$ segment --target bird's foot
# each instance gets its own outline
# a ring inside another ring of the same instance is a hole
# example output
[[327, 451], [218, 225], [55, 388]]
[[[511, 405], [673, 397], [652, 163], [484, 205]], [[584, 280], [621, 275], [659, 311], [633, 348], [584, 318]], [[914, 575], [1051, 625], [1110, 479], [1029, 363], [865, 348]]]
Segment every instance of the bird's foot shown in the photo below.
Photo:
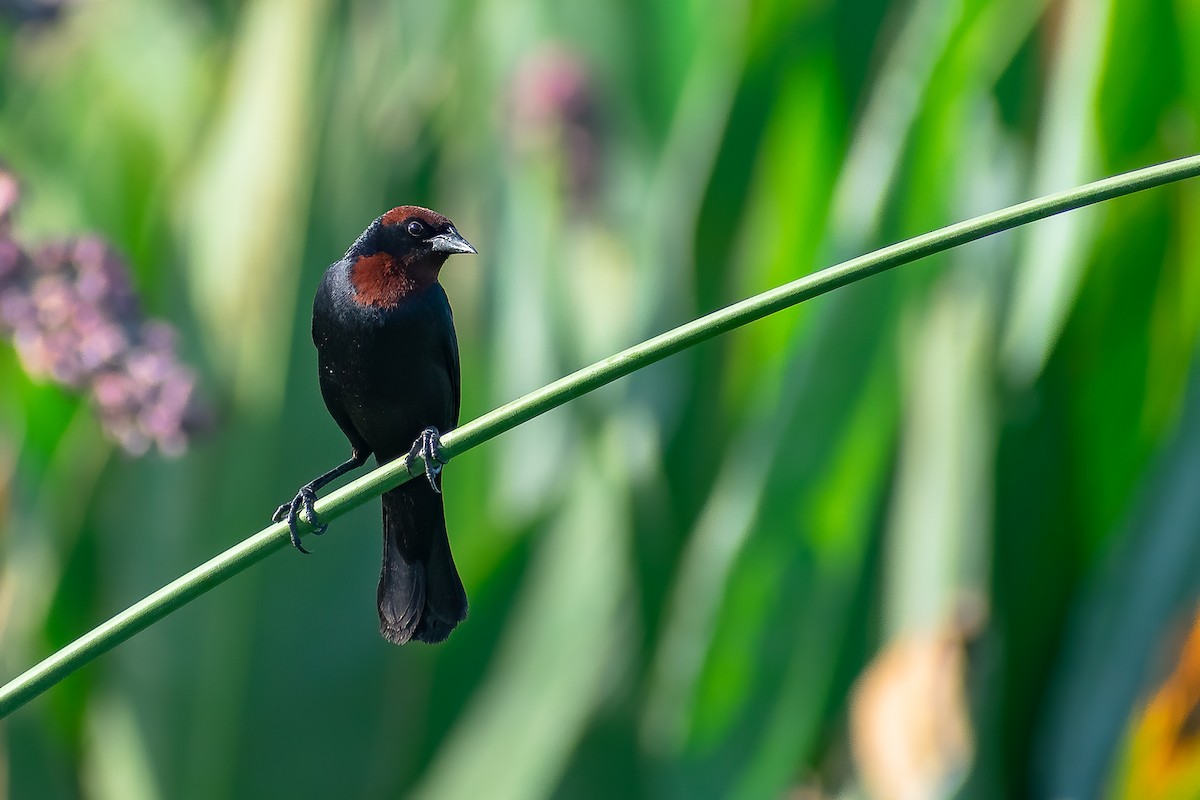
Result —
[[413, 444], [408, 454], [410, 461], [409, 474], [412, 475], [411, 460], [419, 455], [423, 461], [425, 474], [431, 486], [435, 492], [440, 494], [441, 490], [438, 479], [446, 462], [441, 456], [440, 434], [437, 428], [430, 426], [424, 429]]
[[312, 528], [314, 535], [322, 535], [328, 528], [327, 524], [321, 523], [314, 506], [316, 494], [308, 485], [301, 488], [290, 502], [283, 504], [277, 509], [272, 518], [274, 522], [287, 521], [291, 542], [296, 549], [305, 554], [310, 552], [302, 546], [297, 525], [302, 510]]

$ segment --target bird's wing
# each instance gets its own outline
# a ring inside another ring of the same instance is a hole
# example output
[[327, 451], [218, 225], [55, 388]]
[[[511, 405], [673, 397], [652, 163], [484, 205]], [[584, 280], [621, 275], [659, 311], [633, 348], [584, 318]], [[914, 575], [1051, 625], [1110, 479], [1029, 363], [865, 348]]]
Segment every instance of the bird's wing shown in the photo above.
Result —
[[347, 438], [354, 450], [365, 455], [371, 453], [372, 449], [358, 430], [348, 413], [346, 392], [333, 376], [333, 372], [323, 363], [323, 358], [318, 357], [320, 391], [328, 412]]
[[340, 337], [345, 333], [337, 330], [337, 324], [333, 317], [335, 305], [331, 283], [341, 262], [335, 262], [326, 272], [318, 288], [314, 301], [311, 329], [312, 337], [317, 353], [319, 384], [322, 398], [331, 416], [348, 439], [354, 450], [365, 455], [372, 452], [365, 439], [353, 422], [348, 411], [349, 399], [346, 388], [337, 378], [330, 362], [335, 357]]
[[450, 324], [447, 328], [448, 335], [444, 338], [445, 358], [449, 375], [453, 398], [452, 427], [457, 427], [459, 422], [461, 399], [461, 379], [460, 358], [457, 338], [453, 322], [453, 314], [450, 310]]

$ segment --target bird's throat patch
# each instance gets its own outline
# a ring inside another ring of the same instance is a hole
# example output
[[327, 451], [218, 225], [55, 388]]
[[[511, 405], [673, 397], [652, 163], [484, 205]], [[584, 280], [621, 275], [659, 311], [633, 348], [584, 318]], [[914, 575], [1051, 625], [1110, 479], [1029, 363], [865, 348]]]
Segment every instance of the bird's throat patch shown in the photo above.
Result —
[[395, 307], [406, 296], [418, 288], [416, 283], [403, 267], [392, 256], [385, 253], [375, 253], [370, 255], [360, 256], [353, 262], [350, 272], [350, 281], [355, 291], [355, 300], [361, 305], [383, 308]]

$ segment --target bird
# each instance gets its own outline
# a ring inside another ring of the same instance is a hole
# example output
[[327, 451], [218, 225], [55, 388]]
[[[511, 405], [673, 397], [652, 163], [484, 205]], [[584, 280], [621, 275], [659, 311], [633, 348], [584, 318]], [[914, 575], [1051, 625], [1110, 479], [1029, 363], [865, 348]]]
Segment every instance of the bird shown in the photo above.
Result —
[[305, 554], [296, 527], [302, 510], [318, 535], [326, 531], [313, 506], [320, 488], [364, 464], [372, 454], [381, 464], [407, 454], [424, 458], [426, 480], [413, 480], [382, 494], [383, 554], [377, 597], [381, 636], [399, 645], [413, 640], [433, 644], [443, 641], [467, 615], [467, 597], [450, 549], [440, 484], [440, 434], [458, 425], [461, 395], [459, 351], [450, 304], [438, 277], [449, 255], [478, 253], [448, 218], [425, 207], [407, 205], [394, 208], [374, 220], [349, 248], [343, 258], [328, 267], [318, 287], [313, 304], [312, 337], [316, 348], [320, 391], [327, 410], [351, 444], [351, 458], [299, 488], [294, 498], [277, 509], [272, 519], [287, 522], [293, 546]]

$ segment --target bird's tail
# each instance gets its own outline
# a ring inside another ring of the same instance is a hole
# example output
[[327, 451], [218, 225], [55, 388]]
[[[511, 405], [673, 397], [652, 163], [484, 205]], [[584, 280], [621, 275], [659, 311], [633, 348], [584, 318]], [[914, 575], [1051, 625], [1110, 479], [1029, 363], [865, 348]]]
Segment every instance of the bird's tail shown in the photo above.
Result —
[[442, 642], [467, 615], [467, 597], [450, 551], [441, 495], [433, 491], [427, 481], [418, 478], [382, 495], [384, 536], [383, 559], [377, 596], [382, 636], [392, 643], [402, 644], [414, 639], [428, 643]]

